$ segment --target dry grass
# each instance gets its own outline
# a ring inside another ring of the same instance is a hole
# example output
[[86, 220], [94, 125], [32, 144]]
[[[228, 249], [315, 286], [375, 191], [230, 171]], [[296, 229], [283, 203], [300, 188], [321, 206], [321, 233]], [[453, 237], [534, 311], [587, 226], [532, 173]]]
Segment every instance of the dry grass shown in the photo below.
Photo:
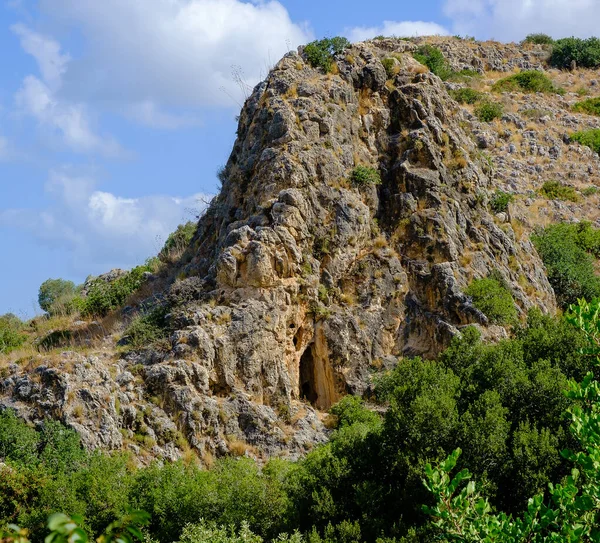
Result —
[[293, 99], [298, 98], [297, 83], [293, 83], [283, 95], [284, 100], [285, 99]]

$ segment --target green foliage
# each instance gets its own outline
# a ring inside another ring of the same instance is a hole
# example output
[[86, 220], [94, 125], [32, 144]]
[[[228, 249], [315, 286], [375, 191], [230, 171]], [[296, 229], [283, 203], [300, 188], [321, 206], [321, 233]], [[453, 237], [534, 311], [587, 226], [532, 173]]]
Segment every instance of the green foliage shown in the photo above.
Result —
[[168, 313], [168, 307], [164, 306], [158, 306], [150, 311], [135, 318], [128, 327], [125, 333], [125, 337], [128, 345], [135, 349], [141, 349], [152, 345], [156, 345], [156, 343], [166, 339], [169, 331], [166, 317]]
[[1, 316], [0, 317], [0, 354], [6, 354], [19, 347], [26, 341], [27, 337], [24, 333], [24, 324], [19, 318], [12, 314], [6, 314]]
[[377, 185], [381, 184], [381, 178], [379, 172], [374, 168], [361, 165], [357, 165], [352, 171], [350, 178], [353, 183], [359, 186], [373, 185]]
[[158, 258], [161, 262], [168, 263], [172, 262], [178, 258], [185, 250], [189, 245], [197, 229], [197, 223], [193, 221], [188, 221], [187, 223], [179, 225], [176, 230], [169, 235], [163, 247], [159, 253]]
[[[329, 442], [314, 449], [297, 463], [273, 460], [261, 467], [248, 457], [218, 459], [211, 470], [202, 470], [191, 463], [163, 463], [137, 469], [129, 455], [90, 453], [82, 449], [75, 434], [57, 423], [47, 423], [33, 430], [9, 411], [0, 414], [0, 460], [8, 466], [0, 474], [0, 524], [10, 522], [28, 528], [34, 541], [42, 540], [47, 514], [58, 510], [81, 516], [80, 528], [95, 536], [132, 509], [149, 511], [152, 519], [146, 530], [149, 541], [238, 540], [245, 532], [245, 539], [318, 543], [390, 542], [415, 543], [434, 539], [417, 504], [425, 502], [435, 506], [421, 482], [425, 465], [444, 458], [459, 446], [464, 451], [460, 463], [486, 484], [492, 506], [511, 513], [519, 512], [528, 496], [540, 491], [550, 481], [559, 481], [567, 472], [558, 452], [570, 445], [566, 421], [560, 416], [570, 402], [562, 393], [568, 378], [578, 378], [587, 371], [584, 334], [564, 321], [531, 311], [525, 324], [516, 327], [515, 338], [486, 346], [474, 328], [464, 329], [437, 361], [404, 360], [377, 380], [373, 399], [383, 403], [375, 410], [358, 397], [348, 396], [330, 410], [335, 426]], [[588, 231], [586, 243], [595, 248], [595, 238]]]
[[600, 39], [593, 37], [586, 39], [572, 37], [556, 40], [553, 46], [552, 54], [550, 60], [551, 65], [558, 68], [570, 68], [574, 60], [576, 63], [577, 67], [590, 68], [596, 68], [600, 66]]
[[[97, 543], [132, 543], [136, 541], [144, 541], [144, 536], [141, 531], [141, 527], [149, 521], [147, 513], [140, 511], [131, 511], [119, 519], [111, 523], [97, 539]], [[68, 516], [61, 513], [53, 513], [48, 518], [47, 527], [50, 532], [44, 539], [45, 543], [87, 543], [90, 539], [82, 524], [82, 518], [78, 515]], [[10, 523], [6, 530], [0, 530], [0, 540], [6, 543], [30, 543], [28, 531]]]
[[84, 299], [81, 309], [82, 314], [88, 316], [104, 316], [113, 310], [123, 306], [129, 296], [139, 289], [144, 282], [144, 274], [153, 270], [151, 265], [148, 264], [136, 267], [122, 276], [111, 282], [100, 279], [93, 280], [89, 288], [87, 295]]
[[548, 278], [555, 292], [559, 306], [566, 307], [581, 298], [590, 299], [600, 296], [600, 280], [595, 273], [593, 255], [600, 256], [600, 248], [599, 231], [591, 227], [590, 223], [573, 224], [561, 223], [536, 231], [531, 238], [546, 267]]
[[38, 302], [41, 308], [50, 315], [63, 314], [69, 314], [74, 310], [73, 301], [77, 294], [77, 288], [73, 282], [60, 279], [49, 279], [40, 286], [38, 297]]
[[586, 197], [592, 196], [600, 192], [600, 188], [597, 187], [593, 185], [591, 185], [582, 191], [582, 195]]
[[504, 108], [500, 103], [487, 100], [482, 100], [476, 107], [474, 111], [478, 119], [483, 122], [490, 122], [497, 118], [499, 118], [502, 116]]
[[573, 187], [555, 180], [551, 180], [545, 182], [540, 190], [540, 194], [545, 197], [552, 200], [565, 200], [575, 202], [579, 202], [579, 196]]
[[[526, 541], [546, 542], [581, 541], [600, 541], [600, 528], [597, 521], [600, 498], [600, 432], [600, 383], [596, 381], [593, 372], [589, 372], [580, 383], [573, 381], [569, 382], [566, 395], [573, 403], [565, 410], [571, 422], [570, 429], [579, 446], [577, 450], [566, 449], [561, 452], [562, 456], [574, 465], [569, 475], [559, 484], [548, 484], [549, 500], [544, 500], [543, 494], [538, 493], [529, 499], [525, 512], [519, 517], [514, 517], [503, 512], [495, 513], [489, 501], [481, 494], [473, 480], [463, 484], [472, 477], [468, 469], [461, 469], [454, 477], [450, 475], [458, 463], [462, 450], [458, 448], [435, 468], [427, 465], [425, 486], [435, 498], [435, 505], [423, 508], [434, 518], [433, 523], [438, 531], [437, 538], [446, 541], [515, 543]], [[595, 356], [597, 366], [600, 349], [600, 302], [589, 304], [582, 300], [566, 317], [584, 332], [590, 346], [589, 352]], [[514, 487], [523, 483], [521, 478], [512, 480]]]
[[484, 94], [480, 92], [468, 87], [458, 89], [452, 90], [451, 89], [450, 94], [458, 103], [463, 104], [473, 104], [479, 101], [483, 98]]
[[492, 87], [492, 91], [497, 92], [517, 92], [536, 93], [536, 92], [564, 94], [564, 90], [556, 87], [546, 74], [540, 71], [534, 70], [526, 70], [514, 75], [498, 80]]
[[223, 525], [218, 525], [214, 522], [207, 522], [203, 521], [197, 524], [190, 524], [184, 527], [178, 543], [262, 543], [263, 539], [251, 531], [247, 522], [243, 521], [238, 531], [235, 526], [231, 525], [227, 527]]
[[347, 395], [330, 409], [330, 414], [336, 418], [337, 424], [337, 428], [349, 427], [355, 424], [363, 424], [371, 428], [377, 427], [382, 419], [375, 413], [366, 408], [362, 398], [355, 396]]
[[549, 111], [537, 108], [530, 108], [519, 111], [525, 118], [534, 120], [539, 121], [543, 117], [547, 116], [551, 114]]
[[413, 55], [416, 60], [428, 67], [430, 71], [439, 77], [443, 80], [450, 78], [453, 72], [441, 51], [436, 47], [429, 45], [423, 45], [416, 50]]
[[311, 42], [304, 47], [304, 54], [308, 62], [315, 68], [321, 68], [326, 72], [330, 72], [334, 64], [334, 56], [340, 54], [352, 44], [344, 37], [335, 37], [333, 38], [327, 38]]
[[546, 34], [542, 33], [533, 33], [526, 36], [522, 43], [526, 43], [542, 45], [551, 45], [554, 43], [554, 39], [550, 36]]
[[388, 57], [386, 58], [385, 58], [381, 61], [384, 68], [386, 72], [387, 78], [390, 79], [394, 77], [395, 73], [395, 68], [397, 64], [396, 60], [394, 58]]
[[600, 116], [600, 97], [595, 97], [579, 102], [574, 105], [572, 109], [577, 112], [586, 113], [590, 115]]
[[600, 129], [592, 129], [588, 130], [582, 131], [572, 134], [570, 137], [570, 139], [588, 147], [592, 149], [596, 153], [600, 154]]
[[495, 213], [504, 212], [508, 211], [509, 204], [513, 201], [514, 197], [512, 194], [505, 192], [501, 190], [497, 190], [492, 197], [490, 201], [490, 207]]
[[474, 280], [465, 291], [466, 296], [471, 296], [474, 306], [485, 314], [492, 323], [501, 324], [514, 324], [517, 318], [517, 312], [512, 295], [503, 282], [497, 278], [490, 276], [490, 277]]

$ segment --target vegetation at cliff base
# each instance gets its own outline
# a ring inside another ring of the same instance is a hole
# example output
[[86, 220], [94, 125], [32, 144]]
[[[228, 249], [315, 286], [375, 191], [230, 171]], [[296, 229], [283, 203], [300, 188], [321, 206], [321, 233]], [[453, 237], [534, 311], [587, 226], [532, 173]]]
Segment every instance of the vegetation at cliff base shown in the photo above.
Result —
[[474, 280], [465, 291], [466, 295], [471, 297], [475, 307], [484, 313], [491, 323], [506, 325], [515, 323], [517, 316], [517, 310], [511, 293], [500, 276], [492, 275], [489, 277]]
[[[549, 484], [548, 488], [531, 496], [522, 514], [512, 515], [495, 511], [489, 501], [471, 478], [470, 470], [464, 468], [452, 475], [462, 453], [460, 447], [434, 468], [429, 464], [425, 467], [426, 479], [425, 485], [435, 499], [435, 505], [423, 507], [432, 518], [436, 538], [446, 541], [515, 543], [525, 541], [548, 542], [570, 541], [575, 542], [598, 541], [600, 537], [598, 521], [600, 494], [600, 473], [597, 466], [600, 459], [599, 428], [600, 385], [591, 366], [590, 370], [581, 382], [570, 381], [565, 393], [571, 404], [564, 413], [570, 421], [570, 431], [574, 439], [573, 446], [560, 452], [561, 456], [572, 465], [571, 472], [558, 484]], [[589, 346], [588, 350], [596, 367], [600, 362], [600, 338], [599, 301], [589, 304], [582, 300], [566, 317], [585, 333]], [[513, 483], [521, 483], [520, 479], [515, 479]]]
[[600, 296], [600, 279], [595, 272], [594, 259], [600, 257], [600, 230], [596, 229], [586, 222], [576, 224], [564, 223], [552, 225], [544, 229], [539, 229], [530, 237], [545, 265], [548, 279], [555, 292], [558, 304], [564, 308], [576, 302], [579, 298], [592, 299]]
[[426, 464], [440, 461], [460, 446], [463, 452], [459, 464], [484, 483], [492, 504], [500, 510], [518, 515], [528, 498], [569, 473], [569, 461], [561, 459], [560, 451], [573, 445], [563, 413], [572, 403], [563, 393], [570, 379], [582, 379], [588, 367], [585, 334], [561, 318], [552, 318], [532, 309], [525, 323], [516, 327], [514, 337], [492, 345], [484, 344], [477, 329], [467, 327], [436, 360], [400, 359], [396, 368], [384, 374], [376, 383], [370, 401], [380, 405], [375, 412], [360, 397], [348, 396], [331, 409], [331, 441], [314, 449], [299, 461], [271, 460], [261, 467], [249, 458], [220, 458], [209, 470], [196, 466], [193, 459], [138, 468], [128, 453], [87, 452], [81, 447], [77, 433], [49, 420], [42, 427], [30, 427], [7, 409], [0, 414], [0, 491], [0, 523], [13, 523], [30, 530], [32, 542], [42, 540], [48, 514], [58, 511], [81, 516], [81, 526], [92, 538], [100, 535], [107, 525], [134, 510], [148, 511], [151, 520], [142, 530], [152, 541], [293, 541], [300, 543], [372, 542], [393, 537], [397, 542], [428, 541], [435, 530], [420, 504], [436, 505], [422, 481]]

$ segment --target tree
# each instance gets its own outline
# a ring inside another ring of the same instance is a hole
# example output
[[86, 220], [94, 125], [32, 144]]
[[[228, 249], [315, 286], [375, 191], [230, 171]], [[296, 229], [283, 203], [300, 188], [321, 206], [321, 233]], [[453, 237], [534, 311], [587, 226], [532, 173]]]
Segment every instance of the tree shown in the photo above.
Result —
[[73, 299], [76, 294], [76, 287], [73, 282], [61, 279], [47, 279], [40, 287], [38, 297], [38, 302], [41, 308], [46, 312], [51, 315], [58, 313], [67, 306], [69, 302]]
[[[571, 421], [571, 432], [582, 448], [577, 452], [567, 449], [560, 454], [576, 466], [561, 484], [549, 485], [549, 496], [545, 501], [542, 493], [529, 499], [527, 510], [521, 517], [513, 517], [504, 513], [492, 513], [490, 502], [478, 491], [474, 480], [464, 484], [471, 476], [468, 470], [464, 469], [454, 476], [450, 475], [456, 465], [462, 450], [457, 449], [434, 469], [429, 463], [426, 467], [425, 487], [437, 498], [434, 507], [423, 507], [434, 519], [433, 524], [439, 529], [441, 541], [513, 543], [528, 541], [541, 543], [550, 542], [600, 542], [600, 527], [598, 520], [600, 513], [600, 399], [600, 383], [590, 371], [581, 383], [570, 381], [566, 395], [574, 402], [566, 412]], [[598, 366], [600, 359], [600, 300], [590, 304], [581, 299], [577, 306], [571, 306], [567, 319], [585, 333], [589, 343], [588, 354], [594, 356]], [[514, 479], [511, 484], [516, 487], [522, 482]]]

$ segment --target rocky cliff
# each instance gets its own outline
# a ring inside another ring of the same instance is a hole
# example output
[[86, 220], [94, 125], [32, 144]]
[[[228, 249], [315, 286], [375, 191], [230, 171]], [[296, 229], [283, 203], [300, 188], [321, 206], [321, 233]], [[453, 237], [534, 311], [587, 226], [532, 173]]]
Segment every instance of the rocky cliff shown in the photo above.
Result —
[[[147, 350], [123, 354], [114, 348], [114, 338], [108, 333], [98, 348], [81, 353], [65, 352], [12, 363], [2, 370], [0, 405], [13, 407], [31, 421], [57, 416], [78, 430], [90, 447], [131, 448], [143, 458], [176, 458], [193, 449], [207, 463], [214, 454], [298, 455], [327, 437], [321, 413], [346, 394], [363, 394], [370, 389], [373, 375], [394, 365], [400, 356], [434, 357], [466, 325], [476, 325], [491, 340], [506, 336], [504, 328], [491, 324], [463, 292], [470, 282], [495, 271], [509, 288], [521, 314], [534, 305], [549, 313], [556, 310], [554, 294], [528, 234], [536, 225], [561, 218], [594, 217], [597, 201], [568, 204], [540, 199], [534, 189], [550, 177], [566, 179], [581, 188], [598, 181], [599, 156], [563, 137], [566, 130], [600, 125], [596, 119], [568, 111], [571, 96], [504, 94], [506, 114], [494, 123], [480, 123], [469, 106], [459, 106], [447, 92], [461, 84], [443, 82], [414, 59], [411, 53], [423, 42], [435, 43], [455, 70], [473, 69], [483, 75], [482, 88], [512, 69], [544, 68], [545, 49], [444, 38], [408, 40], [388, 39], [356, 44], [337, 57], [332, 74], [309, 66], [300, 51], [287, 54], [249, 97], [240, 115], [236, 143], [221, 176], [223, 188], [200, 221], [196, 235], [160, 298], [168, 303], [171, 335], [167, 352]], [[507, 213], [493, 214], [487, 201], [497, 187], [519, 196]], [[555, 75], [567, 85], [593, 84], [589, 73]], [[534, 108], [548, 112], [533, 123], [520, 113]]]

